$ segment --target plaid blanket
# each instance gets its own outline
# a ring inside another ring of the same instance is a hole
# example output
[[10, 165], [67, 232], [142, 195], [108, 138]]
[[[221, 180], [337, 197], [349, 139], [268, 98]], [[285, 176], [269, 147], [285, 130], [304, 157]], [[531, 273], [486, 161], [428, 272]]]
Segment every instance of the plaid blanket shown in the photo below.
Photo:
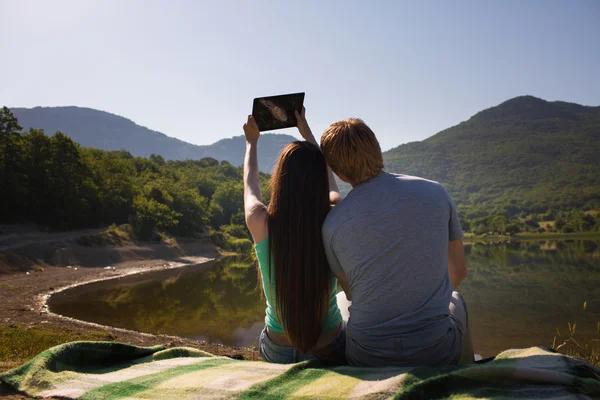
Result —
[[569, 357], [540, 348], [510, 350], [500, 353], [493, 361], [465, 366], [426, 368], [360, 368], [345, 366], [330, 366], [314, 361], [290, 365], [279, 365], [220, 357], [190, 348], [138, 347], [120, 343], [102, 342], [72, 342], [49, 349], [25, 364], [0, 376], [0, 381], [31, 396], [91, 399], [200, 399], [372, 399], [395, 398], [400, 399], [461, 398], [542, 398], [563, 399], [575, 397], [585, 399], [600, 398], [600, 370], [583, 360]]

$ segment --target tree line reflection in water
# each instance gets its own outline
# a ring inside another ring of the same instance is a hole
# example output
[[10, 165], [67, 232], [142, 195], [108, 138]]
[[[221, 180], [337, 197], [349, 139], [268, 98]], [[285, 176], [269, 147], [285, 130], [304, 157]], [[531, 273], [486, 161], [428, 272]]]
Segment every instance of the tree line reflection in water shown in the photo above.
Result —
[[[486, 356], [493, 355], [503, 349], [541, 345], [550, 346], [558, 328], [567, 334], [567, 322], [577, 322], [577, 335], [594, 335], [600, 315], [600, 241], [573, 240], [569, 241], [525, 241], [516, 243], [490, 244], [477, 243], [465, 246], [469, 275], [460, 288], [468, 303], [470, 323], [476, 352]], [[264, 324], [264, 301], [258, 285], [256, 268], [251, 255], [226, 258], [209, 264], [126, 277], [116, 280], [94, 283], [56, 294], [49, 300], [52, 311], [79, 319], [143, 332], [169, 334], [237, 346], [253, 346]], [[583, 310], [583, 301], [587, 301], [587, 310]]]
[[[567, 322], [577, 323], [577, 335], [590, 336], [596, 334], [597, 324], [600, 319], [600, 241], [582, 240], [567, 241], [529, 241], [501, 244], [473, 244], [466, 247], [469, 275], [460, 288], [468, 303], [469, 315], [475, 350], [485, 356], [491, 356], [506, 348], [517, 348], [538, 345], [551, 346], [557, 327], [562, 334], [567, 334]], [[583, 311], [583, 304], [587, 300], [587, 309]]]

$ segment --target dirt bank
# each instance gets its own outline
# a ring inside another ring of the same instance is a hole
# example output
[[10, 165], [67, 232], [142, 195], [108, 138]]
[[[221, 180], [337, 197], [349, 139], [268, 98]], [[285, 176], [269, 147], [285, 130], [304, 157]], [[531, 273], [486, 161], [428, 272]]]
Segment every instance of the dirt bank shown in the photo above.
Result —
[[[201, 263], [220, 256], [215, 247], [205, 238], [199, 238], [167, 243], [142, 244], [130, 243], [120, 246], [102, 246], [92, 247], [79, 245], [78, 240], [82, 234], [89, 235], [90, 231], [64, 234], [20, 233], [7, 235], [6, 231], [0, 237], [0, 312], [0, 325], [24, 328], [44, 327], [51, 330], [66, 331], [73, 335], [101, 332], [111, 340], [140, 345], [164, 344], [168, 346], [190, 346], [220, 355], [242, 355], [247, 359], [258, 359], [257, 351], [235, 348], [164, 335], [154, 335], [101, 326], [58, 316], [48, 312], [44, 307], [46, 296], [67, 286], [147, 271], [182, 267], [186, 265]], [[13, 367], [26, 360], [0, 360], [0, 372]], [[7, 337], [0, 334], [0, 346], [10, 346], [10, 343], [1, 343]], [[0, 386], [0, 397], [8, 396], [7, 391]], [[11, 395], [15, 399], [23, 397]]]

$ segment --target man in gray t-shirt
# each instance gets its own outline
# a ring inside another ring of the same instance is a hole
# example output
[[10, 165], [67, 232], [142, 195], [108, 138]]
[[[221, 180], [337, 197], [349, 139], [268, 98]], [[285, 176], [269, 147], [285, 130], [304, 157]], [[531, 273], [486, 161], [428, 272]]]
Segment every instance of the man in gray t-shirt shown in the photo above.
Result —
[[351, 303], [347, 331], [346, 354], [350, 365], [364, 366], [453, 364], [460, 361], [463, 347], [467, 348], [467, 360], [472, 360], [473, 354], [469, 344], [466, 307], [461, 296], [453, 291], [467, 274], [462, 241], [463, 235], [455, 208], [445, 188], [439, 183], [411, 176], [390, 174], [382, 171], [383, 165], [379, 145], [372, 131], [360, 120], [351, 119], [335, 123], [326, 130], [321, 140], [321, 146], [330, 167], [343, 180], [352, 184], [353, 190], [328, 215], [323, 226], [323, 241], [330, 267], [337, 277]]

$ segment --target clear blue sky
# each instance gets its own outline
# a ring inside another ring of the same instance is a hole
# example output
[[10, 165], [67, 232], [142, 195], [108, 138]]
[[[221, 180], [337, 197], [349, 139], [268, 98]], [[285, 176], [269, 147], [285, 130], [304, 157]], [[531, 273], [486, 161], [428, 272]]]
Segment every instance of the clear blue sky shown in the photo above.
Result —
[[[305, 91], [309, 122], [318, 136], [330, 122], [351, 116], [363, 118], [376, 132], [384, 149], [425, 138], [469, 118], [473, 113], [519, 95], [529, 94], [549, 100], [563, 100], [588, 105], [600, 105], [600, 1], [507, 0], [497, 1], [206, 1], [95, 0], [50, 1], [0, 0], [0, 105], [15, 107], [74, 105], [100, 109], [130, 118], [140, 124], [192, 143], [205, 144], [238, 134], [256, 96]], [[294, 129], [279, 132], [296, 134]]]

